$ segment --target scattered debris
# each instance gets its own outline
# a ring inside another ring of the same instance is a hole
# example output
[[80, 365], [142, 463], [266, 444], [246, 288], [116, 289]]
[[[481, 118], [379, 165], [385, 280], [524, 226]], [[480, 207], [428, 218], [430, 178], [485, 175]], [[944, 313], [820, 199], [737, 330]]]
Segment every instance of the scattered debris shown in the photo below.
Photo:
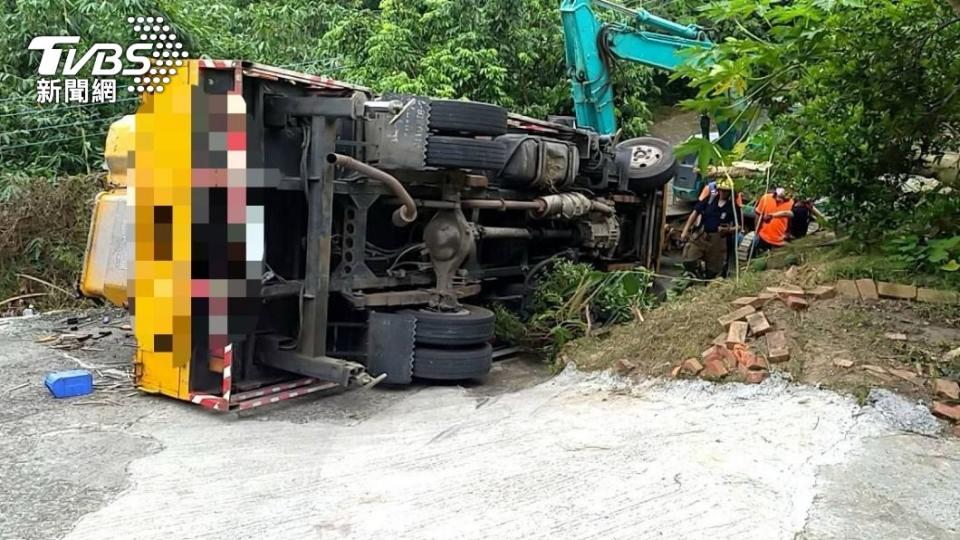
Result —
[[934, 415], [947, 419], [954, 422], [960, 422], [960, 404], [935, 401], [933, 404], [932, 411]]
[[908, 339], [907, 335], [902, 333], [885, 333], [884, 336], [886, 338], [893, 341], [907, 341]]
[[806, 294], [803, 288], [796, 286], [788, 285], [790, 286], [771, 287], [767, 287], [765, 291], [781, 297], [796, 296], [802, 297]]
[[741, 320], [751, 314], [755, 313], [756, 309], [751, 306], [744, 306], [718, 319], [718, 323], [725, 328], [729, 326], [732, 322]]
[[942, 397], [952, 400], [960, 400], [960, 384], [959, 382], [947, 379], [939, 378], [933, 381], [934, 394], [938, 397]]
[[850, 360], [846, 359], [838, 359], [833, 359], [833, 364], [838, 367], [845, 368], [849, 368], [853, 366], [854, 362]]
[[909, 370], [890, 368], [889, 373], [899, 378], [907, 381], [913, 383], [917, 383], [918, 375], [914, 372]]
[[861, 368], [874, 374], [886, 377], [888, 374], [887, 370], [882, 367], [869, 364], [863, 364]]
[[784, 299], [784, 301], [789, 308], [795, 311], [806, 310], [809, 306], [809, 302], [802, 297], [798, 296], [789, 296]]
[[765, 336], [766, 338], [767, 350], [769, 361], [776, 363], [785, 362], [790, 359], [790, 353], [785, 333], [784, 331], [781, 330], [769, 333]]
[[748, 316], [747, 321], [751, 334], [755, 337], [761, 336], [767, 333], [771, 328], [771, 326], [765, 315], [761, 311]]
[[[727, 347], [732, 349], [736, 345], [745, 345], [750, 326], [747, 322], [739, 321], [735, 321], [730, 324], [725, 344]], [[749, 315], [752, 316], [757, 315], [756, 313]]]
[[866, 401], [894, 427], [900, 430], [928, 436], [938, 435], [942, 429], [941, 424], [931, 414], [928, 408], [885, 389], [875, 388], [869, 391]]
[[830, 286], [822, 285], [808, 291], [806, 294], [811, 297], [817, 300], [824, 300], [832, 298], [836, 296], [836, 287]]
[[698, 360], [694, 358], [690, 358], [683, 361], [679, 367], [681, 373], [691, 376], [696, 376], [704, 369], [702, 364]]

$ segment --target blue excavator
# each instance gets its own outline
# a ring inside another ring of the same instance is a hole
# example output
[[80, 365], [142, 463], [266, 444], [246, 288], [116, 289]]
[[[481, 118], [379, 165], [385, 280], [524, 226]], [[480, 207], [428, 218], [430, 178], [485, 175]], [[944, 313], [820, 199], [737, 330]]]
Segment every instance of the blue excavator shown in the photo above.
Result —
[[[711, 49], [713, 45], [702, 28], [695, 25], [684, 25], [658, 16], [644, 9], [633, 9], [605, 0], [562, 0], [560, 8], [564, 35], [566, 65], [572, 88], [577, 127], [592, 129], [601, 135], [616, 137], [618, 130], [610, 65], [616, 60], [633, 62], [673, 72], [687, 60], [680, 51], [690, 49]], [[703, 178], [695, 174], [693, 163], [680, 163], [674, 179], [673, 190], [675, 200], [695, 201], [703, 185]], [[634, 155], [643, 158], [662, 144], [651, 144], [650, 138], [635, 139]], [[628, 18], [628, 23], [602, 22], [595, 8], [605, 8]], [[734, 141], [734, 130], [721, 129], [727, 134], [720, 140], [721, 147], [732, 148]], [[700, 121], [701, 136], [710, 140], [710, 119], [704, 116]]]

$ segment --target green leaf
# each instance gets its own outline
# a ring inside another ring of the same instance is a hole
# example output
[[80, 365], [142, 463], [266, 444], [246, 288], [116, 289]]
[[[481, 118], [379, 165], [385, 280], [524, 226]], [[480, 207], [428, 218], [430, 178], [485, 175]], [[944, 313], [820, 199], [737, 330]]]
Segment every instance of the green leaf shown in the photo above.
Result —
[[956, 259], [950, 261], [946, 264], [940, 267], [940, 269], [949, 272], [955, 272], [960, 270], [960, 261]]

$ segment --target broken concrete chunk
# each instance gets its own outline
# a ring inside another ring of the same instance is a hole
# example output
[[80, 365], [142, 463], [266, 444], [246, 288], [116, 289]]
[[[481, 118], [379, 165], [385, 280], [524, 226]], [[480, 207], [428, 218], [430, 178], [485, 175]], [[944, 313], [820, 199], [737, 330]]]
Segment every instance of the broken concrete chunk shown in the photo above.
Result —
[[724, 327], [728, 327], [732, 322], [744, 319], [746, 317], [751, 314], [756, 312], [756, 309], [751, 306], [744, 306], [719, 318], [718, 323]]
[[876, 283], [871, 279], [859, 279], [855, 281], [861, 300], [874, 301], [879, 299]]
[[935, 401], [932, 408], [932, 411], [934, 415], [956, 422], [960, 422], [960, 404], [952, 404], [944, 402]]
[[836, 287], [837, 291], [842, 297], [852, 299], [860, 299], [860, 294], [855, 282], [851, 280], [838, 280]]
[[726, 376], [729, 372], [728, 368], [720, 358], [712, 358], [704, 364], [704, 368], [700, 375], [705, 379], [715, 381], [719, 380]]
[[780, 330], [766, 334], [767, 351], [769, 361], [777, 363], [787, 361], [791, 358], [784, 330]]
[[809, 306], [809, 302], [803, 298], [798, 296], [789, 296], [784, 299], [785, 304], [791, 309], [795, 311], [806, 310]]
[[832, 286], [822, 285], [807, 291], [807, 295], [815, 299], [820, 300], [824, 300], [832, 298], [836, 295], [836, 288]]
[[934, 392], [937, 397], [941, 397], [953, 400], [960, 400], [960, 384], [959, 382], [947, 379], [940, 378], [933, 380], [934, 386]]
[[889, 298], [908, 300], [914, 300], [917, 296], [917, 287], [912, 285], [906, 285], [887, 282], [878, 282], [877, 287], [878, 293], [880, 297]]
[[761, 312], [757, 312], [746, 317], [747, 323], [749, 326], [750, 331], [753, 336], [760, 336], [771, 330], [771, 326], [765, 315]]
[[679, 367], [682, 374], [691, 376], [695, 376], [699, 374], [703, 369], [703, 365], [699, 361], [694, 358], [689, 358], [684, 360]]
[[917, 294], [917, 300], [921, 302], [944, 304], [956, 304], [960, 303], [960, 292], [923, 288], [919, 288]]
[[[730, 324], [726, 340], [726, 345], [728, 348], [732, 348], [736, 345], [743, 345], [746, 343], [747, 333], [749, 329], [749, 326], [747, 322], [739, 321], [735, 321]], [[752, 316], [756, 314], [751, 314]]]

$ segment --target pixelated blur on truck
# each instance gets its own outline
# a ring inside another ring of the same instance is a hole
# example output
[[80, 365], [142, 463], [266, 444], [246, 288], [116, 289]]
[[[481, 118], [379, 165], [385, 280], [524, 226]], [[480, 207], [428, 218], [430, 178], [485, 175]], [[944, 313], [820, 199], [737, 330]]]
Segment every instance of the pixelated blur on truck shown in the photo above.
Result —
[[664, 187], [677, 170], [669, 144], [649, 137], [622, 141], [577, 127], [571, 118], [534, 119], [512, 114], [497, 105], [405, 95], [376, 95], [364, 88], [329, 79], [243, 61], [191, 60], [160, 93], [145, 94], [137, 112], [112, 124], [105, 149], [110, 188], [96, 199], [81, 285], [83, 293], [129, 308], [138, 344], [134, 360], [138, 387], [221, 411], [246, 409], [328, 389], [381, 382], [404, 385], [415, 378], [427, 380], [483, 379], [491, 367], [494, 316], [487, 307], [493, 302], [515, 307], [531, 292], [527, 278], [558, 256], [583, 261], [602, 269], [657, 265], [664, 219]]

